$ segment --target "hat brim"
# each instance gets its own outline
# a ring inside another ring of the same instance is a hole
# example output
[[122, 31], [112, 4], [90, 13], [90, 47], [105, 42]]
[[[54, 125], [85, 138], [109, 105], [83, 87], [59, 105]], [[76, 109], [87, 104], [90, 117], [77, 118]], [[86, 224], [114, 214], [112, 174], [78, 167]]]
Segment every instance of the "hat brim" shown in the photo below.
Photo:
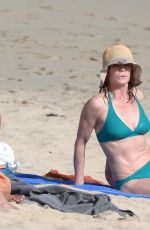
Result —
[[140, 78], [141, 78], [142, 69], [140, 65], [136, 63], [129, 59], [123, 57], [121, 58], [116, 58], [111, 60], [100, 72], [100, 77], [101, 81], [100, 83], [100, 87], [102, 87], [105, 81], [107, 75], [108, 67], [112, 65], [119, 64], [131, 64], [132, 66], [132, 72], [133, 80], [132, 82], [134, 86], [136, 86], [140, 84], [141, 82]]

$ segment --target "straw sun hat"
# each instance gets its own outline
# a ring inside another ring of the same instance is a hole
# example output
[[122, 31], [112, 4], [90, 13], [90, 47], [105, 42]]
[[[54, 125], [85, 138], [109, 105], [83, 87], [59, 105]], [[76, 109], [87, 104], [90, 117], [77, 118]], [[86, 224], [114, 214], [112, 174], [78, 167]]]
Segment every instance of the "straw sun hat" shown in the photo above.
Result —
[[100, 87], [102, 87], [105, 81], [107, 74], [108, 68], [110, 65], [117, 64], [132, 64], [132, 82], [133, 86], [136, 86], [140, 84], [141, 82], [140, 78], [142, 70], [140, 65], [134, 62], [133, 57], [131, 50], [127, 47], [119, 44], [120, 45], [114, 45], [110, 47], [109, 47], [104, 51], [103, 56], [103, 68], [100, 73], [101, 83], [100, 82]]

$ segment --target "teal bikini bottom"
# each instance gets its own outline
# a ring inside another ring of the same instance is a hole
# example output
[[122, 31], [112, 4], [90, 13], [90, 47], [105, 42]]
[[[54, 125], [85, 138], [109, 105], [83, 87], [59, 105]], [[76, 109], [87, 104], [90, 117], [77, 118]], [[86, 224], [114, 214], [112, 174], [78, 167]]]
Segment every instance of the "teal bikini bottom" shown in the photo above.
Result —
[[116, 180], [115, 187], [116, 189], [120, 189], [122, 185], [123, 185], [129, 181], [137, 179], [150, 178], [150, 161], [148, 161], [144, 166], [136, 171], [136, 172], [129, 176], [121, 180], [117, 181]]

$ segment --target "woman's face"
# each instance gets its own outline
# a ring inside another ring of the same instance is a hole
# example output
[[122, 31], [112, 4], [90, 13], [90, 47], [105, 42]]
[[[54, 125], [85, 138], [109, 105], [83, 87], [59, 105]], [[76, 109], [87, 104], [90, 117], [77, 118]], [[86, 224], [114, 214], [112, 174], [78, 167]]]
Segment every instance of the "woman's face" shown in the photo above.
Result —
[[131, 64], [116, 64], [109, 66], [108, 72], [107, 76], [108, 75], [110, 85], [121, 86], [122, 86], [129, 83], [130, 79], [131, 71]]

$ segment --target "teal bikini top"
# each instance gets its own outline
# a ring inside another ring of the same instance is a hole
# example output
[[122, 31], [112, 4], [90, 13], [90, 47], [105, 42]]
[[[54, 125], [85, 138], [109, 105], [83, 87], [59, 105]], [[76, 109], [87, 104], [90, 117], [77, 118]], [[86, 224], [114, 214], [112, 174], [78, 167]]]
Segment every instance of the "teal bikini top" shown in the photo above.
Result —
[[139, 110], [139, 121], [137, 127], [133, 130], [130, 129], [119, 117], [114, 110], [111, 98], [110, 92], [108, 90], [108, 111], [106, 119], [104, 125], [102, 129], [96, 133], [97, 138], [99, 142], [106, 142], [119, 140], [130, 137], [135, 136], [142, 135], [146, 133], [150, 130], [150, 122], [143, 109], [137, 98], [135, 97]]

